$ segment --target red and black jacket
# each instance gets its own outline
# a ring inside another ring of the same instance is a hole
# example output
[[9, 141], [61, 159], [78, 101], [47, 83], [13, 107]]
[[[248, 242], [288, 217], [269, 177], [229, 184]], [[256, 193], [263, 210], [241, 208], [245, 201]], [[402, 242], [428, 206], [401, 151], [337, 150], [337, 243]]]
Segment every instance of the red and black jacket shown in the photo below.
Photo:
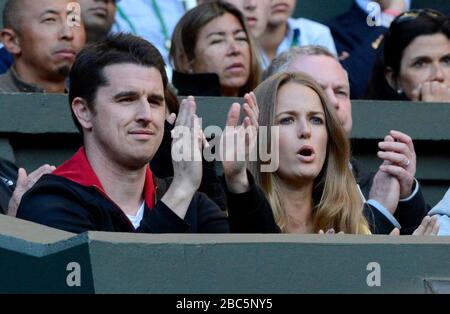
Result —
[[84, 148], [81, 148], [72, 158], [59, 167], [51, 174], [45, 175], [25, 194], [19, 207], [17, 217], [66, 231], [77, 233], [88, 231], [134, 232], [143, 233], [224, 233], [229, 232], [228, 216], [218, 208], [216, 204], [209, 199], [204, 194], [196, 193], [193, 198], [187, 212], [184, 220], [179, 217], [161, 201], [155, 202], [155, 187], [152, 174], [148, 166], [144, 190], [145, 206], [144, 217], [139, 227], [135, 229], [125, 214], [106, 194], [99, 180], [87, 159]]
[[148, 167], [144, 189], [145, 211], [143, 219], [136, 230], [124, 213], [106, 194], [98, 178], [90, 164], [82, 147], [71, 159], [56, 169], [53, 174], [44, 175], [23, 197], [16, 217], [74, 233], [82, 233], [88, 231], [128, 232], [149, 233], [275, 233], [279, 232], [270, 207], [262, 191], [258, 188], [250, 176], [250, 189], [247, 193], [237, 194], [229, 193], [224, 183], [224, 189], [229, 204], [228, 215], [203, 193], [196, 193], [193, 197], [184, 219], [179, 218], [175, 213], [162, 202], [155, 199], [155, 187], [151, 171]]

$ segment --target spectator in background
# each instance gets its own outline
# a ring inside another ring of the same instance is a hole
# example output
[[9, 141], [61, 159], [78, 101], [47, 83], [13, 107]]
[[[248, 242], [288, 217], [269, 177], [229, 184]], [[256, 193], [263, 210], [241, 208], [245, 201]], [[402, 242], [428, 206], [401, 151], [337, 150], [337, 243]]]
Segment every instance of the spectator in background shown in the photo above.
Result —
[[[114, 22], [114, 20], [116, 9], [116, 0], [78, 0], [81, 7], [81, 16], [84, 23], [86, 38], [86, 44], [91, 44], [99, 41], [105, 38], [110, 31]], [[14, 61], [11, 54], [0, 43], [0, 74], [6, 73]]]
[[177, 23], [186, 11], [182, 1], [178, 0], [122, 0], [117, 3], [117, 11], [113, 27], [112, 32], [125, 32], [140, 36], [155, 45], [162, 55], [168, 71], [169, 80], [171, 75], [171, 70], [169, 60], [169, 55], [172, 33]]
[[429, 102], [450, 102], [450, 18], [438, 11], [426, 9], [424, 10], [413, 10], [403, 13], [393, 21], [385, 37], [383, 55], [382, 59], [374, 72], [367, 98], [389, 100], [407, 100]]
[[[374, 233], [389, 233], [394, 227], [401, 228], [402, 234], [411, 234], [420, 223], [428, 210], [418, 182], [415, 178], [416, 164], [416, 156], [413, 143], [410, 137], [400, 132], [391, 131], [379, 145], [380, 151], [377, 155], [384, 161], [379, 171], [375, 174], [370, 173], [361, 163], [352, 157], [350, 167], [362, 193], [364, 200], [378, 210], [373, 211], [376, 229]], [[269, 75], [285, 71], [292, 72], [303, 72], [312, 76], [324, 90], [336, 111], [338, 118], [348, 137], [352, 129], [352, 118], [350, 96], [350, 88], [347, 74], [335, 56], [325, 49], [318, 46], [292, 48], [275, 59], [268, 71]], [[391, 185], [400, 185], [400, 193], [396, 198], [392, 198], [389, 189], [383, 190]], [[399, 182], [392, 184], [392, 179]]]
[[177, 88], [180, 95], [210, 96], [223, 96], [234, 97], [243, 96], [254, 89], [260, 80], [260, 68], [254, 41], [248, 29], [241, 12], [234, 6], [225, 2], [214, 1], [199, 5], [186, 13], [176, 26], [173, 35], [170, 56], [174, 69], [172, 83]]
[[[410, 5], [410, 0], [378, 0], [374, 1], [366, 0], [355, 0], [348, 11], [326, 23], [330, 29], [335, 42], [340, 61], [348, 73], [351, 89], [351, 99], [358, 99], [365, 96], [374, 65], [380, 50], [382, 39], [392, 21], [396, 16], [409, 9]], [[374, 6], [374, 2], [378, 4], [378, 7]]]
[[18, 206], [24, 193], [33, 186], [36, 181], [44, 174], [51, 173], [55, 168], [55, 167], [47, 165], [42, 166], [28, 175], [24, 169], [19, 169], [12, 163], [4, 159], [0, 158], [0, 214], [7, 214], [10, 216], [16, 216]]
[[305, 18], [299, 18], [295, 19], [291, 17], [294, 11], [297, 1], [295, 0], [272, 0], [271, 12], [268, 25], [265, 32], [257, 39], [262, 49], [262, 63], [264, 71], [268, 67], [273, 59], [280, 54], [292, 47], [310, 45], [318, 45], [323, 46], [336, 55], [336, 48], [332, 37], [330, 31], [327, 26], [321, 24]]
[[111, 29], [114, 22], [116, 11], [116, 0], [78, 0], [81, 7], [81, 16], [83, 20], [86, 33], [86, 44], [92, 44], [98, 42], [106, 38]]
[[[259, 38], [263, 34], [266, 29], [268, 22], [270, 14], [270, 9], [272, 0], [221, 0], [230, 3], [236, 6], [243, 14], [247, 22], [249, 28], [255, 38]], [[197, 4], [214, 1], [219, 1], [217, 0], [199, 0]]]
[[43, 0], [39, 1], [25, 0], [8, 0], [5, 5], [3, 14], [4, 18], [4, 28], [1, 32], [2, 41], [6, 48], [13, 56], [14, 64], [7, 73], [0, 76], [0, 92], [57, 92], [61, 93], [65, 91], [65, 80], [77, 54], [85, 44], [85, 34], [83, 26], [71, 26], [68, 22], [70, 12], [67, 7], [71, 0]]

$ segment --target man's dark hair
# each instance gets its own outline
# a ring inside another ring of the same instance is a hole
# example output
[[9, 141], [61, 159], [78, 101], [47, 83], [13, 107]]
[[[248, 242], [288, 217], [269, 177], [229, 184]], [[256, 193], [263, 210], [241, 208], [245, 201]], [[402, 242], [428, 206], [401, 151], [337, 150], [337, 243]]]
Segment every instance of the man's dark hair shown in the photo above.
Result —
[[[109, 36], [103, 41], [95, 45], [83, 49], [78, 55], [71, 69], [69, 76], [69, 103], [71, 104], [75, 98], [80, 97], [86, 101], [90, 110], [95, 112], [94, 102], [98, 89], [107, 85], [108, 81], [104, 74], [104, 68], [111, 65], [129, 63], [156, 68], [160, 73], [162, 78], [165, 95], [167, 92], [168, 81], [165, 69], [165, 64], [161, 55], [157, 48], [147, 41], [139, 37], [128, 34], [119, 33]], [[72, 110], [72, 118], [79, 131], [82, 132], [82, 128]], [[127, 75], [133, 75], [133, 72]]]
[[3, 11], [3, 27], [12, 29], [17, 32], [20, 32], [21, 17], [24, 7], [24, 0], [7, 0], [4, 6]]

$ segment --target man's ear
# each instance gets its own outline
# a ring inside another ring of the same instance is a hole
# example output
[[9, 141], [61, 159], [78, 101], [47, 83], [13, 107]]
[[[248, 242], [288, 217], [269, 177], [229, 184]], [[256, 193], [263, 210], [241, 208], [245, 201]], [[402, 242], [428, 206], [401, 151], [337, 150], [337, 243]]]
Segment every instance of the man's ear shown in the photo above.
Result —
[[13, 55], [19, 55], [22, 51], [21, 44], [20, 46], [20, 41], [17, 34], [13, 29], [9, 28], [5, 28], [1, 30], [0, 35], [1, 40], [7, 51], [11, 53]]
[[387, 67], [384, 72], [385, 78], [390, 87], [395, 91], [397, 91], [401, 89], [398, 84], [397, 81], [397, 80], [394, 75], [394, 73], [391, 67]]
[[73, 112], [83, 129], [90, 130], [92, 130], [92, 119], [94, 115], [92, 111], [89, 108], [87, 104], [86, 100], [80, 97], [76, 97], [72, 102], [71, 107]]

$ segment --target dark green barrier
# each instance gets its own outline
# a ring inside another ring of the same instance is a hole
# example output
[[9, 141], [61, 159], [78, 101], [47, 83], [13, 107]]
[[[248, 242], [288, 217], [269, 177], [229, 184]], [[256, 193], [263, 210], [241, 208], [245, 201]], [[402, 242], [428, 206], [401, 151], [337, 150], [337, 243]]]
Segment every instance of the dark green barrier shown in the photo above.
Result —
[[[92, 232], [78, 236], [0, 215], [0, 293], [107, 293], [244, 294], [313, 293], [403, 293], [450, 292], [450, 237], [418, 237], [362, 236], [339, 235], [331, 236], [307, 235], [173, 235], [131, 234]], [[75, 264], [79, 268], [70, 268]]]
[[[0, 215], [0, 293], [94, 293], [90, 263], [87, 235], [76, 236], [73, 234], [42, 226], [18, 219]], [[81, 269], [79, 281], [85, 283], [80, 286], [74, 285], [76, 282], [72, 275], [74, 266]]]
[[[430, 104], [406, 102], [353, 101], [353, 117], [354, 125], [351, 137], [353, 144], [353, 155], [364, 162], [371, 170], [376, 170], [381, 161], [376, 157], [377, 144], [392, 128], [408, 133], [415, 141], [415, 146], [418, 158], [417, 174], [429, 203], [434, 204], [442, 197], [450, 185], [450, 119], [450, 104]], [[71, 156], [80, 145], [81, 140], [71, 119], [66, 95], [24, 94], [2, 94], [0, 98], [0, 156], [13, 160], [19, 165], [31, 170], [45, 163], [58, 165]], [[214, 125], [222, 127], [225, 123], [227, 112], [230, 104], [238, 99], [216, 98], [198, 98], [198, 112], [203, 121], [203, 127]]]

